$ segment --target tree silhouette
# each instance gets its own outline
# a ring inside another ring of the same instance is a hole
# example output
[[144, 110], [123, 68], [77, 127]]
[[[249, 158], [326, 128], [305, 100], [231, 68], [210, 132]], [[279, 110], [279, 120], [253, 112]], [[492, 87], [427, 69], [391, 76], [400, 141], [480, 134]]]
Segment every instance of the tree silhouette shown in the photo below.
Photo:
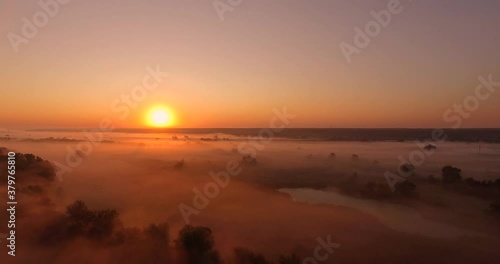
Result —
[[455, 167], [449, 166], [449, 165], [442, 168], [442, 177], [444, 182], [447, 183], [454, 183], [461, 180], [462, 179], [461, 174], [461, 170]]
[[406, 181], [396, 183], [395, 186], [395, 193], [401, 196], [410, 197], [415, 195], [415, 193], [416, 185], [407, 180], [404, 180]]
[[93, 211], [89, 210], [85, 203], [82, 201], [78, 200], [68, 206], [66, 211], [68, 232], [72, 236], [77, 236], [81, 235], [96, 239], [101, 239], [110, 236], [113, 232], [116, 223], [118, 219], [118, 214], [116, 210], [103, 210]]
[[153, 240], [163, 244], [168, 245], [169, 239], [169, 227], [167, 223], [163, 223], [158, 225], [152, 224], [149, 227], [144, 230], [148, 237], [149, 237]]
[[409, 163], [405, 163], [400, 166], [400, 170], [404, 172], [405, 173], [409, 174], [413, 174], [414, 170], [415, 170], [415, 166], [413, 164]]
[[82, 235], [88, 232], [89, 223], [92, 221], [93, 215], [84, 202], [80, 200], [78, 200], [67, 206], [66, 213], [68, 217], [68, 230], [71, 235]]
[[203, 226], [195, 227], [190, 225], [186, 225], [179, 233], [178, 239], [176, 243], [178, 247], [186, 252], [189, 264], [215, 264], [221, 262], [218, 253], [214, 248], [215, 244], [211, 229], [207, 227], [201, 227]]
[[432, 144], [429, 144], [425, 146], [424, 149], [428, 151], [435, 150], [438, 148], [436, 146]]
[[267, 261], [262, 254], [258, 254], [244, 248], [239, 247], [234, 249], [234, 253], [236, 262], [235, 264], [269, 264], [271, 263]]

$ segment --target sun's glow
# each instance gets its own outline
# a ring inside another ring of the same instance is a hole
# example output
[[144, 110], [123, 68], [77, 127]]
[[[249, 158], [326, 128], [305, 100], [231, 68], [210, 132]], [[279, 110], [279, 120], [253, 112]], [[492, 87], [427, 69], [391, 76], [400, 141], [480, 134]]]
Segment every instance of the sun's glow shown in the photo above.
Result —
[[148, 119], [150, 125], [156, 127], [165, 127], [171, 125], [172, 121], [171, 114], [169, 114], [169, 111], [163, 108], [157, 108], [150, 111]]

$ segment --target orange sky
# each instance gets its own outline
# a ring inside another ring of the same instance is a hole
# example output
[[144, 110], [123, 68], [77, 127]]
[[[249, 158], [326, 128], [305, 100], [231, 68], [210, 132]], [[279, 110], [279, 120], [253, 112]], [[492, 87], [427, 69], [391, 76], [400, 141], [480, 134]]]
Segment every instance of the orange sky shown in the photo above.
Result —
[[[500, 80], [500, 31], [496, 28], [500, 23], [500, 4], [496, 1], [455, 1], [448, 3], [433, 1], [402, 2], [405, 8], [351, 63], [347, 63], [339, 47], [340, 42], [352, 42], [355, 26], [361, 26], [373, 19], [369, 11], [385, 9], [387, 1], [246, 1], [220, 20], [210, 1], [72, 1], [67, 4], [26, 44], [20, 45], [18, 54], [14, 52], [7, 37], [0, 44], [0, 101], [0, 127], [17, 129], [34, 128], [97, 127], [102, 118], [108, 117], [119, 127], [145, 127], [148, 114], [153, 107], [160, 105], [170, 109], [176, 127], [266, 127], [273, 115], [271, 109], [284, 107], [297, 116], [289, 126], [294, 127], [448, 127], [442, 118], [444, 111], [474, 92], [479, 75], [493, 74], [494, 80]], [[145, 67], [158, 65], [170, 74], [156, 89], [149, 91], [144, 99], [122, 120], [112, 109], [113, 102], [140, 84], [148, 73]], [[6, 36], [10, 32], [20, 34], [24, 17], [31, 18], [40, 8], [37, 1], [17, 1], [0, 4], [1, 13], [0, 34]], [[463, 122], [463, 127], [500, 127], [498, 112], [500, 94], [494, 94]]]

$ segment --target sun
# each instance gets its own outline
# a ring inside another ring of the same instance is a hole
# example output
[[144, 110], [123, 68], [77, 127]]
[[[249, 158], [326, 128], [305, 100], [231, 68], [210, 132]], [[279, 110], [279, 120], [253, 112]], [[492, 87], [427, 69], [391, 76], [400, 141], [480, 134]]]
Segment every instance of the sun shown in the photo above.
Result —
[[158, 127], [165, 127], [169, 125], [171, 121], [171, 117], [168, 111], [164, 109], [155, 109], [150, 112], [149, 117], [149, 122], [151, 126]]

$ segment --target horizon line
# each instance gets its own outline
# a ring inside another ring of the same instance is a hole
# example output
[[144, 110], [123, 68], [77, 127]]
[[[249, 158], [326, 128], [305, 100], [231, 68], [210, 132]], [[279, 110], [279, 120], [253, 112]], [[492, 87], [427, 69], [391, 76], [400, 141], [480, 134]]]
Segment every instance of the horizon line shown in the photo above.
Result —
[[[287, 127], [282, 130], [293, 129], [366, 129], [373, 130], [377, 129], [384, 130], [382, 129], [391, 130], [415, 129], [418, 130], [431, 130], [435, 129], [450, 130], [476, 130], [481, 129], [500, 130], [500, 127], [476, 127], [456, 128], [428, 127]], [[211, 130], [224, 129], [265, 129], [270, 127], [174, 127], [156, 128], [150, 127], [146, 128], [130, 127], [125, 127], [121, 128], [115, 128], [108, 132], [123, 130], [153, 130], [151, 131], [160, 130], [181, 130], [185, 129], [194, 130], [200, 130], [207, 129]], [[79, 130], [87, 130], [100, 129], [96, 127], [80, 127], [78, 128], [45, 128], [23, 129], [5, 129], [8, 130], [39, 131], [44, 131]]]

